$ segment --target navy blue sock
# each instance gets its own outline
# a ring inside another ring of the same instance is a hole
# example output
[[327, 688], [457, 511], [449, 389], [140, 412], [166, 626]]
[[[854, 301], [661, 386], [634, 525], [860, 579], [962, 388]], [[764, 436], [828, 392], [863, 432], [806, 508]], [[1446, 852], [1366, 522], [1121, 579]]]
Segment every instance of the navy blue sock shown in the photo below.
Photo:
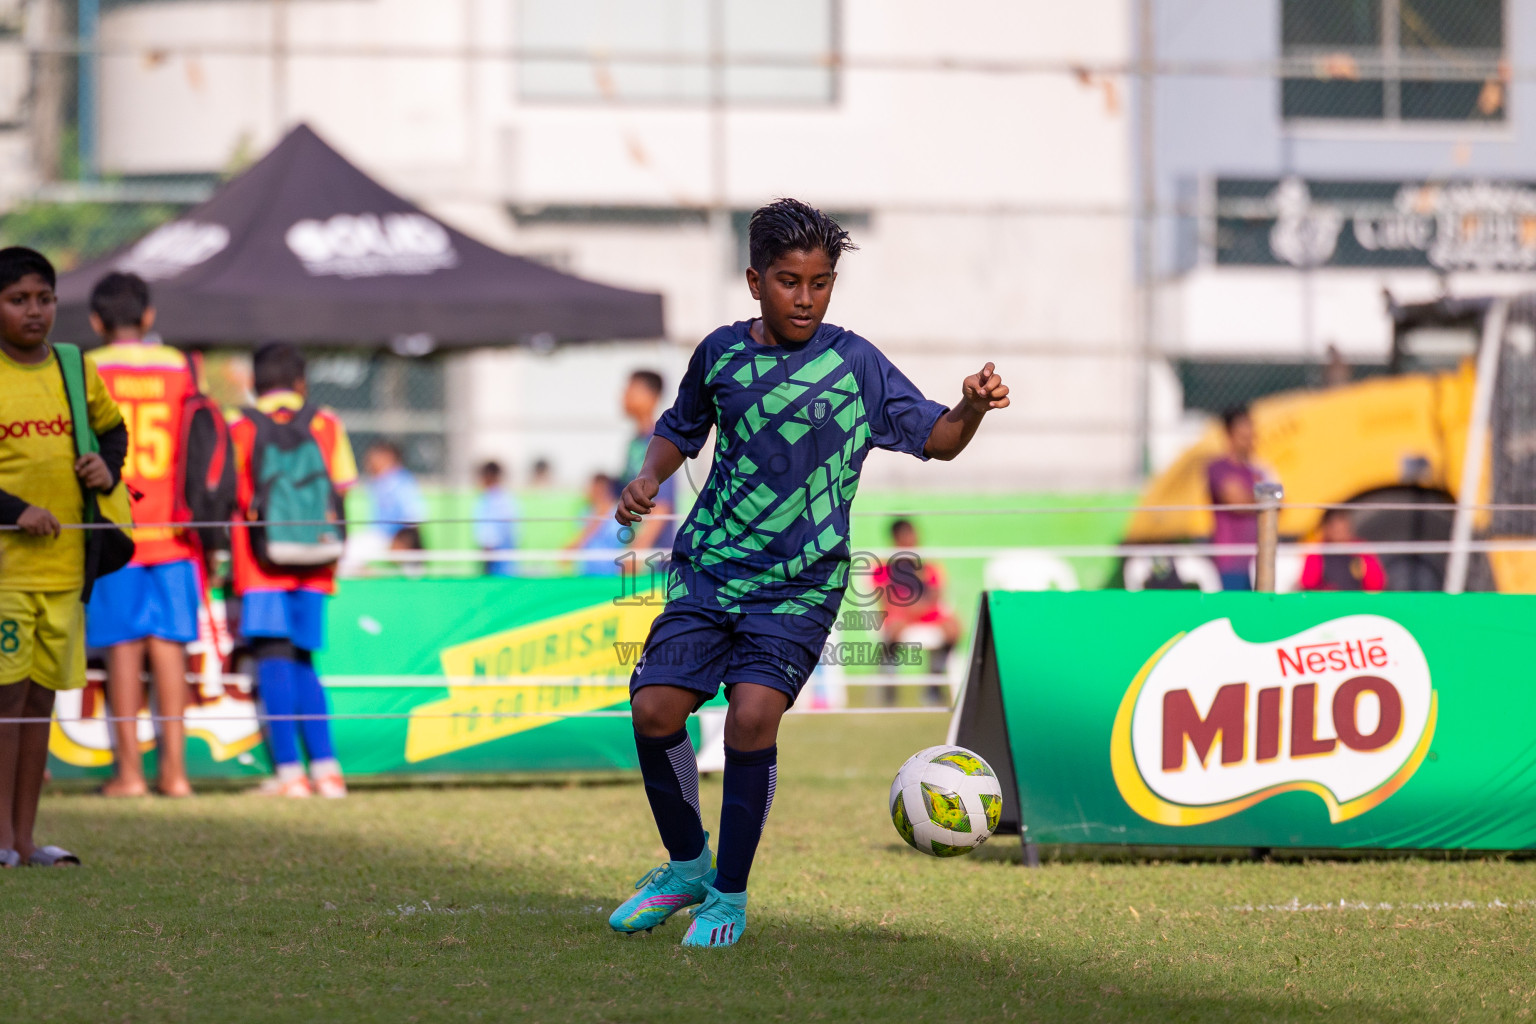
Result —
[[[259, 659], [257, 669], [258, 692], [266, 714], [270, 716], [291, 716], [297, 713], [295, 671], [298, 667], [294, 662], [286, 658], [275, 657]], [[285, 720], [270, 720], [266, 723], [270, 752], [275, 765], [301, 764], [298, 746], [298, 732], [296, 723], [289, 717]]]
[[694, 860], [702, 853], [706, 841], [699, 810], [697, 761], [688, 735], [686, 729], [664, 737], [646, 737], [636, 733], [635, 742], [646, 793], [662, 840], [672, 861]]
[[748, 878], [757, 847], [773, 800], [777, 776], [776, 745], [757, 751], [738, 751], [727, 744], [719, 843], [716, 861], [718, 873], [714, 888], [723, 893], [745, 892]]
[[[294, 666], [295, 686], [295, 699], [297, 714], [305, 716], [324, 716], [330, 714], [327, 696], [312, 665], [300, 663]], [[311, 762], [334, 757], [329, 718], [309, 717], [298, 723], [308, 757]]]

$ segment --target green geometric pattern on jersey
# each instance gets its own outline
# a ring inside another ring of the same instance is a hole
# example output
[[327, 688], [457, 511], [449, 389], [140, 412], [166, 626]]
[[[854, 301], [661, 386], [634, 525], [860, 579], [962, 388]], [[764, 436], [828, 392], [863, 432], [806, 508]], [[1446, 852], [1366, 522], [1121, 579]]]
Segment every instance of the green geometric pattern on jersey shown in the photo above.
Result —
[[[868, 443], [871, 434], [856, 378], [838, 352], [829, 347], [766, 393], [731, 427], [722, 424], [717, 437], [717, 458], [746, 443], [759, 431], [774, 430], [789, 444], [812, 443], [828, 453], [803, 481], [785, 481], [777, 487], [734, 473], [711, 491], [711, 501], [696, 507], [684, 532], [701, 569], [757, 554], [788, 527], [806, 517], [822, 528], [797, 555], [750, 576], [729, 578], [714, 595], [723, 611], [742, 612], [741, 601], [765, 585], [787, 581], [847, 540], [834, 514], [851, 502], [859, 485], [854, 456]], [[739, 341], [721, 355], [705, 376], [706, 387], [724, 372], [745, 388], [779, 367], [779, 360], [772, 355], [750, 355]], [[838, 597], [846, 586], [848, 567], [845, 561], [823, 582], [800, 597], [787, 598], [771, 610], [779, 614], [805, 614]], [[817, 398], [829, 403], [820, 425], [813, 421], [811, 411]], [[756, 474], [760, 468], [744, 454], [739, 461], [740, 474]], [[683, 582], [675, 577], [671, 597], [678, 596]]]

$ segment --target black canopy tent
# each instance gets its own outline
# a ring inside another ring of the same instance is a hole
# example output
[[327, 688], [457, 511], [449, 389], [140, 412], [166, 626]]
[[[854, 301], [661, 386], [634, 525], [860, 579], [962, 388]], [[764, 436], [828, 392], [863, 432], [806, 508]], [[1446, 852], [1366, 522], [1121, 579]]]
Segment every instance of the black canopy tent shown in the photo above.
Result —
[[88, 298], [95, 281], [113, 269], [134, 271], [150, 282], [159, 314], [156, 329], [168, 343], [186, 347], [246, 346], [273, 339], [327, 346], [397, 347], [415, 353], [438, 347], [662, 337], [662, 296], [599, 284], [490, 248], [449, 227], [372, 180], [305, 126], [298, 126], [268, 154], [201, 205], [112, 254], [79, 267], [61, 278], [55, 340], [94, 344], [88, 321]]

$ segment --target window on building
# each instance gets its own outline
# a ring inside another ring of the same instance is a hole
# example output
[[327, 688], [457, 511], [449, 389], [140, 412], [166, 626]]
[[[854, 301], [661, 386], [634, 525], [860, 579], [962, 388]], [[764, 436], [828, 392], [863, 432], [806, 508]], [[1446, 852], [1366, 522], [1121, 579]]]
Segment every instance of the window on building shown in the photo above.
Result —
[[1282, 0], [1282, 47], [1287, 71], [1282, 82], [1282, 114], [1287, 119], [1400, 122], [1501, 122], [1506, 118], [1505, 29], [1504, 0]]
[[524, 99], [572, 101], [704, 103], [718, 98], [731, 103], [831, 103], [836, 97], [836, 0], [780, 0], [772, 5], [725, 0], [518, 0], [519, 90]]

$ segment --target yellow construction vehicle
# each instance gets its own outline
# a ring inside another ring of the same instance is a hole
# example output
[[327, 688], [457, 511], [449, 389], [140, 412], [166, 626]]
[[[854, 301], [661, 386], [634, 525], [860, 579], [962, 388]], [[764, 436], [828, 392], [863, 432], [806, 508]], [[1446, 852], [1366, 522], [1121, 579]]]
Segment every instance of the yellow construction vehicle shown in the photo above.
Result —
[[[1490, 323], [1502, 339], [1496, 386], [1489, 402], [1489, 469], [1482, 474], [1479, 502], [1526, 503], [1536, 497], [1536, 360], [1536, 299], [1451, 299], [1401, 306], [1388, 299], [1395, 332], [1391, 363], [1385, 375], [1326, 389], [1289, 391], [1260, 398], [1250, 406], [1257, 437], [1257, 461], [1283, 482], [1286, 504], [1401, 503], [1422, 508], [1356, 513], [1355, 528], [1364, 541], [1448, 540], [1461, 483], [1477, 378], [1477, 356]], [[1207, 505], [1206, 464], [1226, 451], [1219, 420], [1148, 485], [1127, 530], [1126, 543], [1161, 543], [1210, 539], [1214, 525], [1210, 511], [1155, 511], [1160, 506]], [[1536, 592], [1536, 560], [1527, 552], [1497, 552], [1473, 559], [1467, 588]], [[1440, 589], [1444, 583], [1446, 555], [1384, 555], [1391, 589]], [[1533, 536], [1536, 515], [1483, 513], [1473, 518], [1478, 537]], [[1286, 507], [1279, 518], [1282, 538], [1301, 539], [1315, 533], [1322, 510]]]

